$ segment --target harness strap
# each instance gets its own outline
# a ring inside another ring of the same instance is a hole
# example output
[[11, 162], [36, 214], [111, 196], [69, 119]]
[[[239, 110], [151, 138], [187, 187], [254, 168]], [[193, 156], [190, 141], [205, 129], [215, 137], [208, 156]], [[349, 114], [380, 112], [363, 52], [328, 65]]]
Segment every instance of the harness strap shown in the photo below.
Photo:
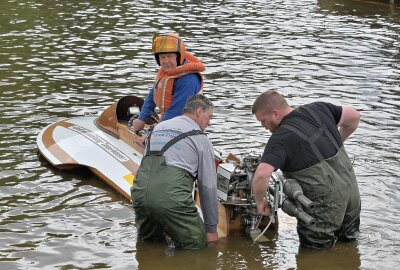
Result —
[[317, 123], [319, 126], [318, 130], [312, 136], [308, 136], [301, 130], [296, 126], [290, 123], [285, 123], [281, 126], [283, 127], [290, 130], [299, 136], [304, 140], [308, 142], [315, 155], [316, 155], [319, 160], [319, 161], [323, 161], [325, 159], [319, 149], [316, 145], [315, 143], [318, 138], [324, 133], [326, 134], [331, 142], [334, 146], [337, 152], [340, 148], [337, 142], [332, 134], [327, 127], [321, 120], [317, 113], [311, 108], [309, 107], [304, 106], [300, 108], [302, 108], [306, 110]]
[[[302, 132], [299, 128], [287, 123], [283, 124], [282, 126], [285, 128], [290, 130], [299, 136], [304, 140], [308, 142], [312, 149], [314, 153], [317, 157], [319, 161], [325, 160], [324, 159], [324, 158], [317, 146], [314, 143], [317, 138], [313, 138], [313, 140], [312, 141], [310, 136], [309, 138], [303, 131]], [[317, 133], [319, 133], [318, 131]], [[312, 137], [314, 137], [313, 135]]]
[[315, 111], [315, 110], [310, 107], [302, 107], [308, 112], [309, 112], [312, 117], [316, 120], [319, 125], [324, 127], [325, 131], [326, 136], [327, 135], [331, 142], [334, 146], [337, 151], [340, 149], [339, 145], [335, 139], [331, 131], [328, 129], [327, 128], [325, 124], [323, 124], [320, 118]]
[[185, 132], [175, 137], [166, 143], [163, 148], [159, 151], [150, 151], [150, 143], [151, 133], [148, 138], [148, 142], [146, 148], [146, 156], [154, 155], [161, 156], [173, 145], [179, 141], [187, 137], [195, 135], [200, 135], [205, 133], [199, 130], [190, 130], [192, 131]]

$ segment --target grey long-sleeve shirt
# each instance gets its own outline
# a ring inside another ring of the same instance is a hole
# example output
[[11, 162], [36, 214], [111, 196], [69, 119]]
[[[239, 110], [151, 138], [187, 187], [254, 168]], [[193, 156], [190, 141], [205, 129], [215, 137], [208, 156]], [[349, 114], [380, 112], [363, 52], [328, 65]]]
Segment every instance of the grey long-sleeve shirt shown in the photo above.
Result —
[[[216, 192], [217, 188], [217, 177], [216, 173], [214, 153], [212, 144], [206, 135], [195, 135], [187, 137], [171, 146], [164, 154], [167, 165], [177, 167], [186, 170], [192, 175], [197, 178], [202, 212], [204, 220], [205, 226], [207, 232], [215, 232], [218, 221], [217, 196]], [[199, 125], [188, 116], [182, 115], [169, 120], [163, 121], [156, 125], [152, 133], [150, 141], [150, 151], [159, 151], [168, 141], [182, 133], [193, 130], [200, 130]]]

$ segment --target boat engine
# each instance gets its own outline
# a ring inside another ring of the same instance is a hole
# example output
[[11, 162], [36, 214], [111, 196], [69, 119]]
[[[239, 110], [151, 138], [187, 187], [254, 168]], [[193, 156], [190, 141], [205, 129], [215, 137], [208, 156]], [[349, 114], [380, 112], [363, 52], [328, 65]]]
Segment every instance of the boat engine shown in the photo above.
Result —
[[240, 162], [234, 160], [219, 164], [217, 170], [217, 177], [218, 197], [225, 203], [232, 202], [246, 204], [251, 203], [252, 199], [251, 184], [252, 177], [257, 167], [260, 162], [261, 157], [254, 155], [248, 155], [243, 158]]
[[260, 226], [265, 225], [261, 216], [257, 214], [257, 210], [255, 201], [252, 190], [252, 181], [253, 175], [261, 159], [261, 155], [251, 154], [244, 157], [240, 160], [236, 158], [218, 164], [217, 171], [217, 194], [220, 202], [224, 208], [226, 213], [226, 219], [228, 231], [238, 231], [244, 228], [245, 232], [249, 234]]
[[225, 211], [225, 225], [228, 232], [243, 230], [254, 239], [262, 235], [260, 228], [268, 228], [271, 224], [273, 229], [277, 229], [277, 212], [279, 208], [288, 215], [301, 219], [307, 225], [311, 225], [315, 224], [315, 219], [304, 212], [303, 207], [311, 211], [315, 208], [315, 204], [304, 195], [301, 186], [293, 179], [285, 179], [281, 173], [277, 172], [272, 173], [267, 192], [265, 195], [266, 200], [270, 207], [272, 214], [268, 217], [263, 217], [258, 214], [252, 188], [252, 179], [255, 171], [261, 160], [261, 155], [251, 154], [244, 157], [240, 160], [233, 156], [229, 160], [229, 155], [226, 161], [218, 164], [217, 171], [217, 193], [219, 200]]

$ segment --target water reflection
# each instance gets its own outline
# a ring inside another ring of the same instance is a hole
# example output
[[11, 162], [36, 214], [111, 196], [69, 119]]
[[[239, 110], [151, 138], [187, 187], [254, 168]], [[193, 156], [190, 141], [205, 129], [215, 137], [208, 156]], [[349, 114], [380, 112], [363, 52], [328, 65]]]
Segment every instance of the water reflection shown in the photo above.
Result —
[[296, 257], [297, 270], [307, 270], [330, 269], [334, 270], [339, 269], [360, 269], [361, 265], [360, 255], [358, 249], [358, 245], [356, 241], [344, 243], [338, 243], [336, 246], [329, 250], [313, 250], [300, 248]]
[[361, 6], [359, 1], [353, 0], [318, 0], [318, 5], [321, 11], [328, 11], [333, 14], [340, 15], [351, 15], [367, 17], [377, 17], [384, 16], [390, 19], [392, 16], [397, 17], [400, 13], [400, 8], [397, 6], [390, 6], [383, 4], [375, 2], [364, 2]]
[[165, 245], [145, 243], [139, 241], [136, 246], [136, 259], [138, 263], [138, 269], [143, 270], [163, 269], [167, 270], [172, 269], [191, 269], [195, 270], [212, 269], [217, 269], [217, 262], [219, 251], [215, 248], [209, 247], [198, 251], [182, 250], [178, 250], [172, 251], [167, 249]]

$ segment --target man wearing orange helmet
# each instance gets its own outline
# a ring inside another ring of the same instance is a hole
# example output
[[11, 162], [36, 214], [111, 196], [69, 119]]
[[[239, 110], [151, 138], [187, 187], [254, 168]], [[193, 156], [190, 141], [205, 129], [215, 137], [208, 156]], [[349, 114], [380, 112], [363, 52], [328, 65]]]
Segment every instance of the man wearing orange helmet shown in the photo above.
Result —
[[147, 120], [152, 116], [156, 107], [158, 107], [161, 113], [161, 121], [173, 118], [182, 114], [186, 101], [193, 95], [202, 93], [203, 79], [201, 74], [205, 69], [204, 64], [196, 57], [185, 50], [185, 46], [181, 36], [174, 34], [158, 35], [153, 39], [152, 50], [158, 65], [160, 66], [154, 85], [147, 96], [142, 107], [138, 118], [133, 121], [132, 126], [132, 130], [137, 132], [143, 129]]

